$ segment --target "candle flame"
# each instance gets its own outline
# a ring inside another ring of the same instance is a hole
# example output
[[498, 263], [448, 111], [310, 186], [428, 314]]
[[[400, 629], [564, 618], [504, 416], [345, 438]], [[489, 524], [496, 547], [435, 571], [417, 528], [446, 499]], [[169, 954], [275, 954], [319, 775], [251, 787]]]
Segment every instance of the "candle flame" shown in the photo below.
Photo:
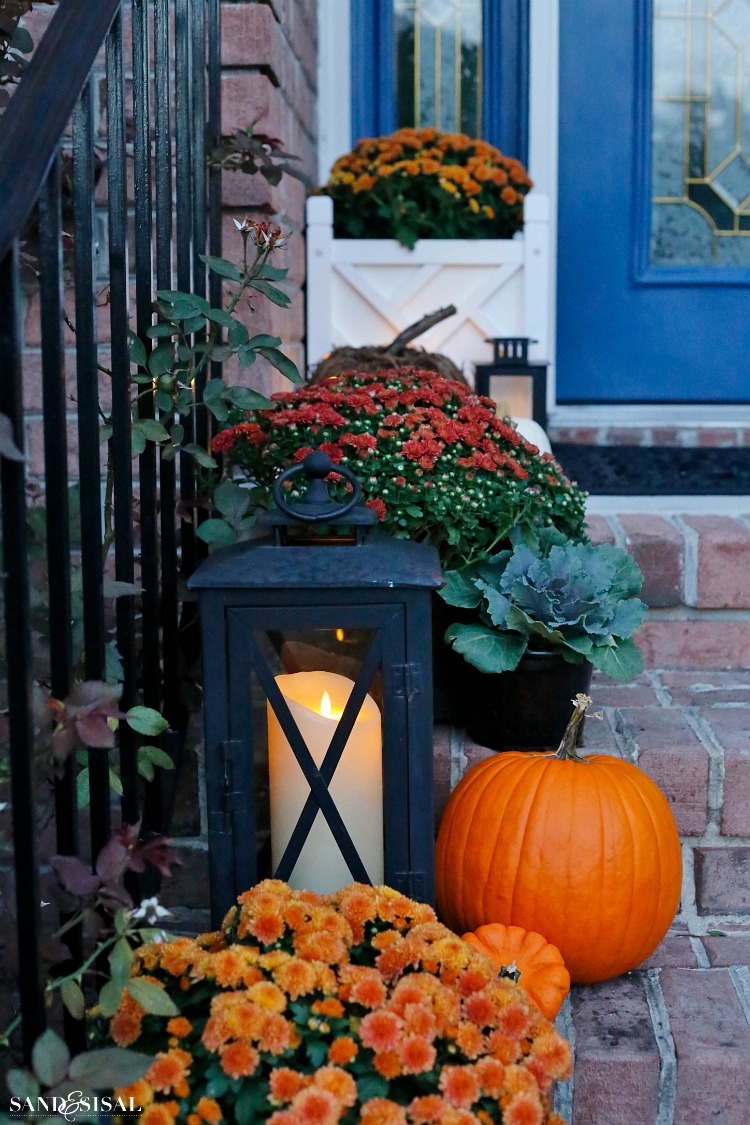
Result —
[[343, 629], [337, 627], [336, 632], [336, 640], [341, 643], [345, 638], [345, 634]]
[[329, 693], [325, 691], [322, 696], [320, 706], [320, 713], [322, 717], [336, 719], [340, 719], [343, 712], [333, 710], [331, 700]]

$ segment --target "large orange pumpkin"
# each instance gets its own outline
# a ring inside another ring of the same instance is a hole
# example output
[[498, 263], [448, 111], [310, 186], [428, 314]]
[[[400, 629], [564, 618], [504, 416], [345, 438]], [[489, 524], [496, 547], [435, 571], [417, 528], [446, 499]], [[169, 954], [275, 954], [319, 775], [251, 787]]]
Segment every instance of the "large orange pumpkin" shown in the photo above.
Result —
[[520, 974], [518, 982], [548, 1020], [553, 1021], [570, 989], [570, 976], [559, 950], [541, 935], [517, 926], [506, 926], [498, 923], [479, 926], [476, 932], [465, 933], [462, 939], [490, 958], [498, 970], [514, 965]]
[[679, 902], [681, 885], [681, 850], [677, 829], [666, 799], [654, 783], [636, 766], [611, 756], [594, 754], [580, 758], [575, 749], [576, 732], [590, 699], [579, 695], [571, 722], [556, 755], [516, 752], [498, 753], [471, 768], [449, 799], [438, 836], [436, 860], [438, 910], [444, 923], [459, 933], [496, 921], [541, 933], [560, 950], [574, 984], [602, 981], [634, 968], [653, 952], [671, 924]]

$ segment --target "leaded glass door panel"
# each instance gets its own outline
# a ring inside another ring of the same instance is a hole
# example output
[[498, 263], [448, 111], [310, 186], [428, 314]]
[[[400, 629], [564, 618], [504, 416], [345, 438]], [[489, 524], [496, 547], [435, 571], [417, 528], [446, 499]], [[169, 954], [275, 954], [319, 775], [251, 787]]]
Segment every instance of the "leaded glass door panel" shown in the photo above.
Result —
[[595, 0], [572, 0], [561, 5], [560, 144], [557, 385], [559, 401], [748, 401], [750, 397], [750, 113], [750, 4], [745, 0], [624, 0], [616, 5], [601, 5]]

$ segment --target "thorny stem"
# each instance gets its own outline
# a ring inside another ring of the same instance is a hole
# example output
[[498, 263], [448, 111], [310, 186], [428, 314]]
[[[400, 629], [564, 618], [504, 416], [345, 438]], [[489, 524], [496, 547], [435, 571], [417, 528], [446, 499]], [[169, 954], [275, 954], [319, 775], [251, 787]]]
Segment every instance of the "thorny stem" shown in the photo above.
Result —
[[576, 750], [576, 745], [579, 729], [587, 710], [593, 703], [591, 697], [582, 693], [578, 693], [573, 701], [574, 705], [574, 711], [568, 723], [559, 747], [554, 756], [556, 759], [565, 761], [588, 762], [586, 758], [579, 755]]

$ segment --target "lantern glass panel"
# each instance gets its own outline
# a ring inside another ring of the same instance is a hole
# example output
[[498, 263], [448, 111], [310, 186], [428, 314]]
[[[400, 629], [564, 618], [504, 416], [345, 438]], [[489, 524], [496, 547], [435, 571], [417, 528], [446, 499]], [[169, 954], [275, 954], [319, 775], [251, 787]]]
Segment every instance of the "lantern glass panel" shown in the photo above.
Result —
[[497, 404], [497, 414], [501, 417], [508, 415], [523, 418], [533, 418], [533, 379], [530, 375], [514, 374], [491, 374], [489, 380], [489, 395]]
[[[389, 646], [382, 628], [393, 618], [394, 607], [382, 607], [386, 612], [379, 619], [376, 606], [359, 612], [369, 619], [368, 623], [332, 624], [348, 615], [319, 609], [315, 615], [329, 617], [321, 628], [292, 623], [310, 615], [286, 610], [289, 624], [259, 629], [260, 620], [247, 617], [242, 645], [248, 649], [248, 660], [237, 661], [238, 650], [233, 643], [234, 668], [232, 676], [245, 703], [232, 708], [239, 724], [244, 709], [250, 722], [256, 805], [254, 812], [258, 877], [285, 878], [293, 886], [327, 894], [357, 880], [379, 884], [385, 881], [384, 764], [383, 752], [388, 704], [384, 700], [383, 653]], [[312, 793], [310, 775], [313, 765], [327, 784], [328, 818]], [[331, 809], [339, 822], [338, 832], [330, 819]]]

